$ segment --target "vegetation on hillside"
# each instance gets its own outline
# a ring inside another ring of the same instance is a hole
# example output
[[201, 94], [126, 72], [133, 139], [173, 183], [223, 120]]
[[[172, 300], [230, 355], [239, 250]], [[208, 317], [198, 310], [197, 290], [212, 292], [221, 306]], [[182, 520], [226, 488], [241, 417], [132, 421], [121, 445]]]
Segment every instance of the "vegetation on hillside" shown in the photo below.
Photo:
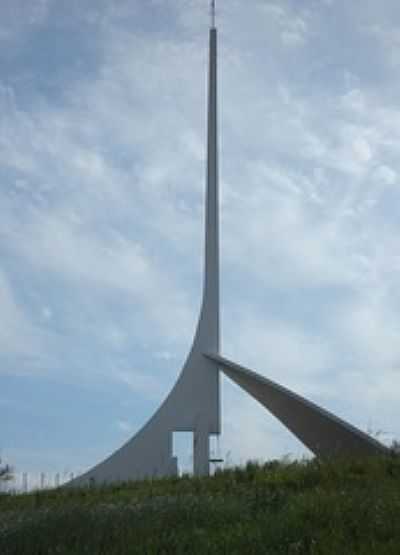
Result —
[[110, 487], [75, 490], [62, 489], [22, 495], [0, 495], [0, 551], [1, 555], [88, 554], [207, 554], [217, 553], [236, 554], [370, 554], [399, 555], [400, 549], [400, 459], [394, 456], [380, 459], [336, 461], [325, 463], [318, 461], [284, 463], [275, 461], [263, 464], [248, 463], [246, 467], [226, 470], [208, 478], [193, 478], [187, 477], [137, 482]]
[[2, 459], [0, 457], [0, 482], [2, 481], [6, 481], [11, 480], [13, 475], [12, 473], [12, 469], [9, 465], [5, 464], [2, 463]]

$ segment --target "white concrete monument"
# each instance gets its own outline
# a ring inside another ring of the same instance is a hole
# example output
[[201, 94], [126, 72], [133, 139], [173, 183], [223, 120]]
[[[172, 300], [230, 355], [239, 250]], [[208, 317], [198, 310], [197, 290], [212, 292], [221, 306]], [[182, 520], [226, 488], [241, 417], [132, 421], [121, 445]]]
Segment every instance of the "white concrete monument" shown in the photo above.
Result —
[[155, 414], [139, 432], [116, 452], [84, 474], [69, 482], [71, 486], [141, 479], [147, 477], [159, 477], [177, 474], [177, 461], [172, 452], [172, 438], [174, 432], [193, 432], [193, 469], [195, 475], [207, 475], [209, 471], [210, 456], [209, 441], [211, 435], [219, 435], [221, 431], [219, 377], [220, 370], [257, 400], [290, 430], [294, 435], [316, 455], [325, 458], [337, 455], [371, 455], [388, 452], [384, 446], [363, 432], [293, 392], [261, 376], [226, 359], [220, 355], [219, 324], [219, 226], [218, 171], [217, 96], [217, 30], [215, 24], [215, 0], [211, 4], [211, 26], [209, 34], [209, 73], [207, 171], [205, 224], [205, 258], [203, 299], [199, 320], [191, 349], [178, 380], [169, 395]]

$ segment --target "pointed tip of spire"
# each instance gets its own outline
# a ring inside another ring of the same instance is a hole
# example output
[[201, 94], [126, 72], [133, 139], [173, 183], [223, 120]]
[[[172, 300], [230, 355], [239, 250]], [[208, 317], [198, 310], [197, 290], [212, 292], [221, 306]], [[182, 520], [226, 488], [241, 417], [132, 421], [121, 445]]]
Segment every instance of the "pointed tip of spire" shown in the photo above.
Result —
[[216, 25], [216, 4], [215, 0], [211, 0], [211, 28], [214, 29], [215, 29]]

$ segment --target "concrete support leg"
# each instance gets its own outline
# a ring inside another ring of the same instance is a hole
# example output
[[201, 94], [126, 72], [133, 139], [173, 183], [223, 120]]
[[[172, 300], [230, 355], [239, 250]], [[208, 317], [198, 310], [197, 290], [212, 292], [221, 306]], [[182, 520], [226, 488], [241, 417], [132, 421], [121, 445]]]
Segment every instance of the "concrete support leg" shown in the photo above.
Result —
[[209, 438], [209, 434], [207, 430], [201, 429], [197, 429], [194, 431], [193, 442], [194, 442], [193, 449], [193, 455], [194, 459], [193, 464], [194, 476], [209, 476], [209, 461], [210, 455]]

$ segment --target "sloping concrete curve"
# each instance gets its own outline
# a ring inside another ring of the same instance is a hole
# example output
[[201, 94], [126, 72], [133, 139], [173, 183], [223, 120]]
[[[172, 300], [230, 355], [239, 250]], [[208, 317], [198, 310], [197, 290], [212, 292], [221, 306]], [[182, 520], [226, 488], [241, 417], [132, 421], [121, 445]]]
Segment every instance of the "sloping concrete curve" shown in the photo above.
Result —
[[222, 356], [210, 354], [206, 358], [215, 362], [217, 368], [221, 368], [226, 375], [261, 404], [283, 424], [307, 447], [316, 455], [322, 458], [330, 458], [336, 456], [360, 456], [386, 454], [390, 451], [383, 445], [370, 436], [326, 410], [284, 387], [244, 367], [230, 361]]

